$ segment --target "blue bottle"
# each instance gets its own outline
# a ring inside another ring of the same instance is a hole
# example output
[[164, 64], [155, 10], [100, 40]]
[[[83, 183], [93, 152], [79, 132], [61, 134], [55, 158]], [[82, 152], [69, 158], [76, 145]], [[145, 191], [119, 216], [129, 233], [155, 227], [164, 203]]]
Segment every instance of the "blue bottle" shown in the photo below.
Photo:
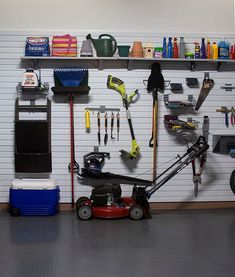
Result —
[[167, 58], [167, 48], [166, 41], [166, 37], [164, 37], [163, 40], [163, 51], [162, 56], [163, 58]]
[[230, 49], [229, 43], [223, 40], [224, 41], [220, 41], [218, 44], [218, 59], [229, 59], [229, 55]]
[[170, 37], [169, 36], [168, 45], [167, 58], [172, 58], [173, 56], [173, 51], [172, 38]]
[[200, 56], [202, 59], [206, 59], [207, 58], [206, 51], [205, 40], [203, 37], [202, 39], [200, 51]]

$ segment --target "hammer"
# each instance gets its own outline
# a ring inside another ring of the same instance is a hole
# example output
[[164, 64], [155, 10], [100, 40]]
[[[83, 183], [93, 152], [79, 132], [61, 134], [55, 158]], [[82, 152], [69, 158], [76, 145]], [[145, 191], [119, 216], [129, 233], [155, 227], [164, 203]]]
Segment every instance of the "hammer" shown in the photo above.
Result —
[[220, 109], [216, 109], [216, 112], [220, 112], [225, 114], [225, 126], [228, 127], [229, 127], [229, 123], [228, 114], [230, 111], [226, 106], [221, 106], [221, 108]]

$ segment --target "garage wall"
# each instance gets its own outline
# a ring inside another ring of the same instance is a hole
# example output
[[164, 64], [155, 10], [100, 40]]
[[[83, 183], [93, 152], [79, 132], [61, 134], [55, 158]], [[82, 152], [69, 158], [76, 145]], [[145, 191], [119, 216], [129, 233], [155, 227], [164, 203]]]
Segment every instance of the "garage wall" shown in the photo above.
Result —
[[31, 0], [9, 0], [8, 2], [0, 1], [0, 29], [3, 30], [58, 30], [62, 29], [69, 30], [116, 30], [139, 31], [162, 32], [213, 32], [234, 32], [234, 0], [219, 1], [209, 0], [205, 1], [201, 0], [194, 1], [182, 0], [173, 1], [169, 0], [150, 0], [146, 1], [140, 0], [118, 0], [92, 0], [88, 1], [76, 0], [59, 1], [55, 0], [44, 0], [36, 1], [32, 4]]
[[[151, 135], [152, 97], [147, 92], [143, 82], [150, 75], [149, 64], [140, 64], [131, 71], [123, 67], [119, 68], [112, 64], [100, 71], [91, 63], [82, 63], [78, 61], [72, 65], [89, 66], [89, 83], [91, 90], [88, 97], [81, 97], [74, 106], [76, 159], [82, 168], [83, 162], [83, 155], [93, 150], [93, 146], [97, 146], [97, 136], [96, 113], [91, 115], [91, 130], [88, 134], [85, 129], [84, 111], [85, 107], [98, 107], [103, 104], [108, 108], [120, 108], [121, 122], [120, 140], [111, 141], [110, 136], [106, 147], [103, 142], [99, 150], [110, 152], [111, 156], [110, 160], [106, 160], [103, 170], [125, 175], [151, 180], [152, 176], [152, 149], [147, 146]], [[195, 137], [201, 134], [203, 116], [207, 115], [210, 119], [210, 130], [209, 141], [210, 147], [207, 164], [202, 177], [203, 181], [199, 188], [200, 189], [198, 198], [194, 198], [191, 166], [189, 166], [168, 183], [150, 199], [154, 202], [189, 201], [234, 201], [234, 196], [229, 187], [229, 177], [234, 167], [234, 160], [227, 155], [212, 154], [212, 134], [234, 134], [234, 127], [225, 128], [223, 115], [214, 111], [217, 107], [234, 105], [234, 92], [226, 92], [219, 88], [223, 85], [228, 83], [235, 85], [234, 64], [229, 64], [217, 72], [216, 64], [211, 63], [203, 66], [199, 66], [192, 72], [183, 64], [179, 66], [175, 64], [163, 64], [163, 74], [165, 79], [174, 82], [179, 82], [183, 84], [183, 94], [179, 96], [183, 98], [191, 94], [197, 99], [200, 89], [191, 89], [187, 87], [185, 81], [185, 77], [197, 77], [201, 86], [205, 72], [209, 72], [210, 76], [215, 82], [215, 86], [199, 111], [189, 110], [177, 112], [182, 120], [192, 117], [199, 122], [199, 129], [190, 136]], [[16, 97], [22, 97], [16, 91], [16, 84], [20, 82], [26, 65], [22, 63], [21, 58], [24, 54], [25, 38], [30, 35], [47, 35], [51, 37], [59, 32], [12, 32], [0, 32], [0, 163], [0, 202], [7, 202], [9, 187], [15, 176], [14, 169], [14, 105]], [[56, 103], [50, 90], [48, 96], [52, 101], [52, 143], [53, 169], [51, 177], [55, 179], [61, 189], [61, 203], [69, 203], [71, 198], [70, 177], [67, 167], [70, 160], [69, 123], [69, 105], [65, 98], [61, 103]], [[157, 172], [161, 172], [168, 167], [177, 155], [185, 152], [187, 148], [181, 134], [169, 132], [163, 124], [163, 115], [171, 113], [164, 105], [163, 96], [159, 96], [159, 118]], [[130, 109], [137, 141], [141, 149], [141, 156], [135, 161], [124, 161], [119, 154], [120, 149], [131, 150], [131, 139], [124, 109], [122, 105], [120, 96], [117, 92], [106, 89], [106, 81], [108, 73], [125, 81], [127, 93], [139, 88], [139, 96], [136, 102], [130, 105]], [[162, 34], [141, 32], [112, 32], [119, 44], [123, 43], [132, 45], [133, 41], [138, 39], [144, 42], [151, 41], [156, 45], [160, 46], [162, 42]], [[55, 63], [45, 62], [41, 63], [42, 71], [42, 82], [49, 82], [51, 88], [53, 84], [53, 67], [64, 65]], [[75, 192], [76, 198], [82, 195], [90, 195], [91, 187], [75, 178]], [[187, 50], [193, 49], [193, 42], [201, 40], [202, 34], [181, 34], [185, 37]], [[79, 47], [87, 32], [83, 31], [71, 33], [78, 37]], [[223, 34], [211, 35], [206, 33], [202, 35], [214, 41], [219, 41]], [[235, 36], [225, 34], [226, 38], [231, 42], [235, 42]], [[123, 186], [124, 195], [130, 193], [131, 187]], [[180, 97], [173, 95], [166, 87], [165, 94], [170, 93], [172, 97]], [[38, 99], [37, 103], [44, 103], [44, 99]], [[93, 32], [94, 37], [98, 36], [99, 32]], [[102, 140], [105, 131], [102, 127]], [[116, 128], [113, 135], [116, 136]], [[169, 33], [166, 36], [175, 34]]]

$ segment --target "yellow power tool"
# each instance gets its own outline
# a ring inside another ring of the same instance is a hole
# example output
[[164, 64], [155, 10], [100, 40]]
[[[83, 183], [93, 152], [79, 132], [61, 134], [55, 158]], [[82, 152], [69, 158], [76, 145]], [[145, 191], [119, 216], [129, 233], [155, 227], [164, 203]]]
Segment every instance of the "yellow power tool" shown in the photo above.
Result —
[[107, 86], [110, 90], [111, 89], [118, 91], [121, 95], [124, 107], [125, 107], [126, 111], [126, 115], [128, 122], [132, 139], [132, 148], [130, 152], [124, 150], [120, 150], [121, 154], [123, 154], [127, 156], [127, 157], [131, 159], [135, 159], [138, 154], [139, 154], [140, 150], [140, 148], [135, 138], [130, 112], [128, 108], [129, 103], [132, 101], [133, 97], [137, 96], [138, 90], [136, 90], [129, 95], [130, 96], [127, 95], [124, 82], [116, 77], [114, 77], [110, 75], [108, 75], [107, 80]]

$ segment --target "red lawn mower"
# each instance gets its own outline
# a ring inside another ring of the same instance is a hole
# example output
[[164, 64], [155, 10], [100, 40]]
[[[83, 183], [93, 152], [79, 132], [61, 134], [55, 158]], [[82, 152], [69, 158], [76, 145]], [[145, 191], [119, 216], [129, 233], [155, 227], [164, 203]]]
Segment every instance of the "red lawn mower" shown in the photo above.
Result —
[[[101, 172], [101, 168], [104, 161], [105, 157], [109, 157], [109, 153], [103, 152], [91, 152], [84, 156], [84, 167], [79, 175], [79, 178], [90, 178], [94, 180], [100, 180], [104, 183], [93, 189], [90, 198], [86, 197], [80, 197], [76, 203], [76, 210], [78, 218], [82, 220], [88, 220], [92, 218], [104, 218], [108, 219], [129, 217], [134, 220], [139, 220], [143, 218], [151, 218], [149, 202], [148, 201], [152, 195], [166, 183], [197, 158], [201, 156], [209, 147], [204, 137], [200, 136], [196, 142], [181, 156], [177, 155], [177, 160], [164, 171], [153, 181], [144, 180], [121, 175], [113, 174], [109, 172]], [[122, 192], [120, 184], [133, 184], [133, 189], [131, 197], [122, 197]]]

